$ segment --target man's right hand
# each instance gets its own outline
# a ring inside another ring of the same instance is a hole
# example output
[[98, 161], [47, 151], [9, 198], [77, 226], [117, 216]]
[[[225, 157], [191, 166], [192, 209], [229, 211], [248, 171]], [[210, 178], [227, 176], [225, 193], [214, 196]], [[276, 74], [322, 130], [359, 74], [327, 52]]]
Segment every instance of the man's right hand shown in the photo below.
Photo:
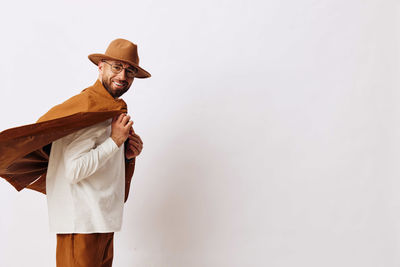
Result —
[[124, 113], [121, 114], [117, 116], [116, 116], [112, 119], [111, 126], [111, 137], [118, 147], [120, 147], [125, 141], [128, 138], [130, 129], [133, 125], [133, 121], [130, 120], [130, 116]]

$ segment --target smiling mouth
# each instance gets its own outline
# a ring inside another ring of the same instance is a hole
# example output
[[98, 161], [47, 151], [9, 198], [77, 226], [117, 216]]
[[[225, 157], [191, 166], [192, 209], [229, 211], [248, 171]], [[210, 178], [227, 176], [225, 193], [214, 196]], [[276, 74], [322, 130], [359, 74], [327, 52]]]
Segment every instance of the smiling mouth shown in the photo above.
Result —
[[112, 82], [118, 87], [122, 87], [126, 85], [125, 83], [119, 83], [115, 81]]

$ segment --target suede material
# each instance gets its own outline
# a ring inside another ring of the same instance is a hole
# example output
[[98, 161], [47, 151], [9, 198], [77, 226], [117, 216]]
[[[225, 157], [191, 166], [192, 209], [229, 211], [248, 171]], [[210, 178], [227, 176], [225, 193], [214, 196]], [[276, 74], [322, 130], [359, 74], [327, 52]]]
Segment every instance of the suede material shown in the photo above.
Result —
[[125, 39], [120, 38], [112, 41], [109, 45], [105, 53], [106, 54], [92, 54], [88, 56], [89, 60], [90, 60], [97, 66], [99, 62], [103, 59], [122, 61], [127, 63], [137, 68], [138, 72], [135, 77], [138, 78], [147, 78], [151, 77], [151, 74], [139, 66], [139, 58], [137, 49], [137, 45]]
[[[119, 114], [127, 112], [127, 104], [121, 99], [114, 99], [107, 91], [98, 79], [94, 85], [85, 89], [79, 94], [52, 108], [35, 123], [5, 130], [0, 133], [0, 175], [19, 191], [25, 188], [31, 189], [45, 194], [46, 186], [46, 176], [48, 161], [51, 149], [51, 143], [56, 140], [69, 134], [81, 129], [95, 124], [113, 117]], [[125, 163], [125, 201], [127, 200], [131, 181], [135, 165], [135, 160], [129, 163]]]

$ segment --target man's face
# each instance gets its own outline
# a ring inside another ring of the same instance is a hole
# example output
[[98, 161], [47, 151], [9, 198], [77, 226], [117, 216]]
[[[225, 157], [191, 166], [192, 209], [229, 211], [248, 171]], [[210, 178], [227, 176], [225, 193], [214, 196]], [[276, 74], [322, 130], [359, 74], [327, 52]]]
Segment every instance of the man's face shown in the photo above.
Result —
[[[131, 85], [135, 77], [128, 77], [126, 67], [133, 71], [136, 69], [134, 67], [126, 63], [119, 61], [110, 60], [100, 61], [99, 65], [99, 78], [106, 89], [115, 99], [121, 96], [126, 92], [127, 92]], [[124, 69], [118, 73], [115, 73], [115, 66], [123, 67]], [[114, 65], [114, 68], [111, 66]]]

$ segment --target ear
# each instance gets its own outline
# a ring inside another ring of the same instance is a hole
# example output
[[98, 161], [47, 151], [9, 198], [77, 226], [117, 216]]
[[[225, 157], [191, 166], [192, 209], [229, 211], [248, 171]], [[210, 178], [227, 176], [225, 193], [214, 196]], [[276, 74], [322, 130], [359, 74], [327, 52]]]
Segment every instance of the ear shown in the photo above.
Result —
[[104, 62], [100, 61], [99, 63], [98, 61], [98, 69], [99, 73], [98, 78], [100, 80], [102, 80], [103, 69], [104, 67]]
[[98, 67], [99, 71], [102, 71], [104, 63], [105, 62], [99, 61], [98, 63]]
[[104, 68], [104, 62], [100, 61], [98, 64], [99, 77], [100, 76], [102, 76]]

